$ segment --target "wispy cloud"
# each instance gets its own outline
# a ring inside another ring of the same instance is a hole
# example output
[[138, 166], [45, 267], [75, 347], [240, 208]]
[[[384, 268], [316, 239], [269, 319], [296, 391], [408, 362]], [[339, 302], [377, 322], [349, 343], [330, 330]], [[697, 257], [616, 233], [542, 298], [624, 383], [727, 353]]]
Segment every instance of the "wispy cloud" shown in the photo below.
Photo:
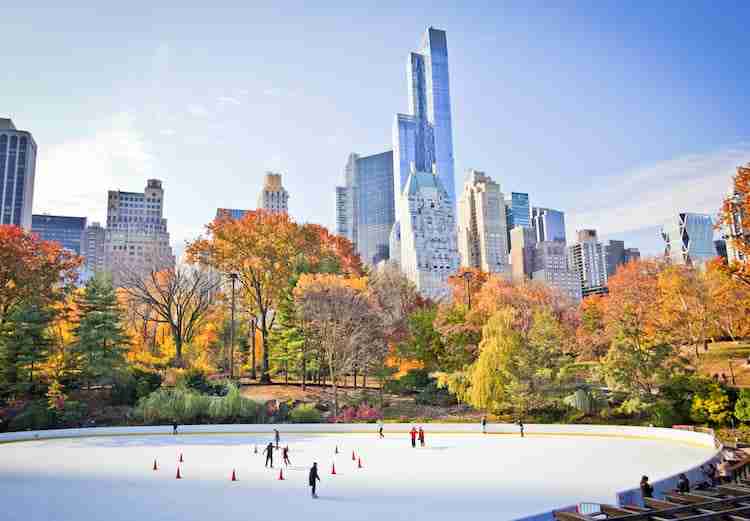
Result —
[[195, 117], [204, 118], [208, 117], [212, 115], [211, 111], [203, 105], [195, 103], [192, 103], [187, 106], [187, 111], [190, 115]]
[[241, 105], [242, 103], [240, 100], [234, 97], [228, 96], [221, 96], [217, 98], [217, 101], [219, 105]]
[[583, 228], [596, 228], [602, 235], [631, 231], [663, 224], [678, 212], [682, 211], [715, 214], [729, 187], [730, 179], [737, 166], [750, 161], [750, 144], [744, 143], [703, 154], [693, 154], [644, 166], [606, 179], [598, 189], [594, 189], [585, 195], [586, 204], [569, 210], [567, 220], [568, 234], [572, 237], [575, 230]]
[[297, 95], [298, 91], [276, 87], [269, 87], [271, 88], [266, 88], [263, 92], [264, 95], [271, 97], [292, 97]]
[[123, 112], [104, 120], [87, 136], [40, 148], [40, 155], [36, 173], [34, 211], [87, 217], [91, 220], [103, 221], [106, 216], [107, 189], [139, 190], [155, 169], [155, 161], [141, 132], [137, 129], [135, 117], [131, 113]]

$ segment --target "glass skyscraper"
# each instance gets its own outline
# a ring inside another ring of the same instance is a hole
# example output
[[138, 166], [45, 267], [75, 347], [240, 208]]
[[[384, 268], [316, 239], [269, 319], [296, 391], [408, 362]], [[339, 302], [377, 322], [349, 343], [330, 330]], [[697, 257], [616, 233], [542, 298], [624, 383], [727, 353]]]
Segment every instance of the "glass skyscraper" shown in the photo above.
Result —
[[566, 242], [564, 213], [560, 211], [546, 208], [532, 207], [532, 225], [535, 230], [537, 242], [551, 241], [560, 242]]
[[531, 228], [531, 214], [528, 193], [522, 193], [512, 192], [506, 198], [506, 227], [507, 229], [509, 249], [512, 249], [511, 234], [511, 230], [517, 226], [521, 226]]
[[36, 214], [32, 216], [32, 232], [38, 235], [40, 239], [47, 241], [54, 241], [59, 243], [62, 247], [74, 252], [79, 255], [83, 253], [82, 242], [87, 221], [86, 217], [78, 217], [58, 216], [42, 214], [40, 215]]
[[345, 186], [336, 187], [337, 205], [337, 233], [351, 240], [363, 262], [373, 265], [390, 258], [389, 243], [389, 236], [395, 220], [395, 204], [393, 174], [393, 152], [388, 151], [379, 154], [361, 157], [356, 154], [350, 154], [345, 170]]
[[412, 170], [419, 172], [436, 173], [454, 206], [456, 202], [455, 190], [448, 61], [447, 40], [445, 32], [431, 27], [426, 30], [419, 52], [411, 52], [407, 64], [407, 73], [410, 114], [396, 114], [393, 127], [394, 195], [398, 199]]
[[679, 213], [674, 220], [666, 224], [662, 230], [662, 236], [665, 242], [665, 257], [672, 262], [679, 264], [697, 265], [707, 262], [718, 255], [713, 241], [714, 228], [711, 216], [706, 214], [690, 213]]
[[36, 160], [37, 146], [32, 136], [29, 132], [17, 130], [11, 119], [0, 118], [0, 225], [16, 225], [30, 231], [32, 224], [32, 211]]

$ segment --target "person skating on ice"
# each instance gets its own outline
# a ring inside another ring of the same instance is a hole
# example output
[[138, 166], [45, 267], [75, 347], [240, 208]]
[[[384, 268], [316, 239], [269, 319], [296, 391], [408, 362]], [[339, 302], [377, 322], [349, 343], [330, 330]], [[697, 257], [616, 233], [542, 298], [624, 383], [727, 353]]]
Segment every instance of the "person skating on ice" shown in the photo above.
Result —
[[309, 475], [309, 486], [312, 488], [311, 493], [313, 498], [317, 498], [316, 489], [317, 482], [321, 480], [318, 474], [317, 463], [318, 462], [314, 462], [310, 470]]
[[178, 432], [178, 423], [175, 419], [172, 424], [173, 430], [173, 435], [176, 435]]
[[270, 462], [270, 468], [273, 468], [273, 455], [274, 447], [272, 442], [269, 442], [269, 443], [265, 449], [264, 449], [263, 453], [266, 454], [266, 459], [265, 466], [268, 467]]
[[416, 447], [416, 443], [417, 431], [415, 427], [412, 427], [411, 431], [410, 432], [411, 440], [411, 444], [412, 448], [415, 448]]
[[487, 421], [485, 416], [483, 416], [481, 420], [481, 426], [483, 434], [486, 434]]
[[287, 466], [291, 464], [290, 460], [289, 459], [289, 447], [285, 446], [282, 451], [283, 461], [286, 467]]
[[276, 429], [274, 429], [274, 433], [275, 439], [276, 449], [279, 449], [280, 439], [280, 434], [278, 430]]
[[421, 447], [425, 447], [425, 433], [422, 427], [420, 425], [418, 432], [418, 436], [420, 444]]
[[381, 418], [378, 422], [378, 431], [379, 437], [380, 439], [384, 438], [384, 431], [383, 433], [384, 428], [384, 424], [382, 419]]
[[521, 419], [518, 420], [518, 424], [520, 431], [520, 437], [523, 438], [524, 436], [524, 425]]

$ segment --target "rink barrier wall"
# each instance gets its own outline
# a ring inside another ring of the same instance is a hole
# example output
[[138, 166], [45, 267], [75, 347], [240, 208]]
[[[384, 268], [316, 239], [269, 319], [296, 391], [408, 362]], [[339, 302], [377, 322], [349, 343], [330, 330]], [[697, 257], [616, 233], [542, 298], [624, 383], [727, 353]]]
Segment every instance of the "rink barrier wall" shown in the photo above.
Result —
[[[715, 446], [713, 436], [708, 433], [662, 428], [627, 426], [543, 424], [530, 424], [525, 426], [525, 436], [586, 436], [639, 439], [655, 439], [678, 442], [696, 446]], [[218, 425], [179, 425], [179, 435], [238, 434], [267, 434], [276, 429], [283, 433], [304, 435], [345, 434], [372, 434], [377, 432], [378, 427], [375, 423], [365, 424], [240, 424]], [[71, 438], [98, 436], [129, 436], [172, 435], [172, 425], [158, 426], [116, 427], [92, 427], [73, 429], [60, 429], [0, 433], [0, 443], [27, 441], [42, 439]], [[423, 426], [428, 434], [482, 434], [481, 426], [477, 424], [403, 423], [385, 423], [384, 430], [385, 434], [406, 433], [414, 426]], [[487, 424], [487, 435], [519, 435], [519, 427], [514, 424]]]

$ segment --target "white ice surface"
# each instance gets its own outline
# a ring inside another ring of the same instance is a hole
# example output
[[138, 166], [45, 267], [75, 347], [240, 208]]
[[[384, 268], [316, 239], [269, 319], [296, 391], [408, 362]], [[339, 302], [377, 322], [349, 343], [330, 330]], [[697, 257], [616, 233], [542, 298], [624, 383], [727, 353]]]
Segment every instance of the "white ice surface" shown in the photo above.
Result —
[[[285, 435], [282, 430], [282, 444], [288, 444], [293, 465], [285, 471], [286, 481], [277, 481], [281, 453], [277, 451], [274, 470], [264, 468], [264, 456], [251, 452], [255, 444], [261, 452], [270, 435], [165, 435], [133, 437], [104, 437], [33, 441], [0, 445], [0, 520], [59, 521], [119, 520], [198, 521], [368, 520], [463, 521], [462, 515], [495, 521], [517, 518], [584, 501], [614, 502], [614, 492], [637, 485], [640, 476], [647, 473], [653, 482], [701, 463], [714, 453], [710, 448], [663, 440], [621, 439], [604, 437], [546, 436], [520, 438], [506, 435], [431, 434], [427, 429], [427, 448], [411, 449], [407, 434], [392, 434], [380, 441], [373, 434]], [[311, 499], [307, 484], [308, 468], [317, 460], [321, 476], [318, 500]], [[180, 452], [184, 454], [181, 480], [174, 479]], [[359, 470], [351, 459], [352, 449], [362, 458], [364, 468]], [[233, 468], [237, 471], [239, 482], [229, 481]], [[330, 475], [331, 465], [335, 460], [337, 476]], [[153, 459], [158, 460], [159, 471], [152, 471]], [[337, 444], [340, 454], [333, 456]]]

